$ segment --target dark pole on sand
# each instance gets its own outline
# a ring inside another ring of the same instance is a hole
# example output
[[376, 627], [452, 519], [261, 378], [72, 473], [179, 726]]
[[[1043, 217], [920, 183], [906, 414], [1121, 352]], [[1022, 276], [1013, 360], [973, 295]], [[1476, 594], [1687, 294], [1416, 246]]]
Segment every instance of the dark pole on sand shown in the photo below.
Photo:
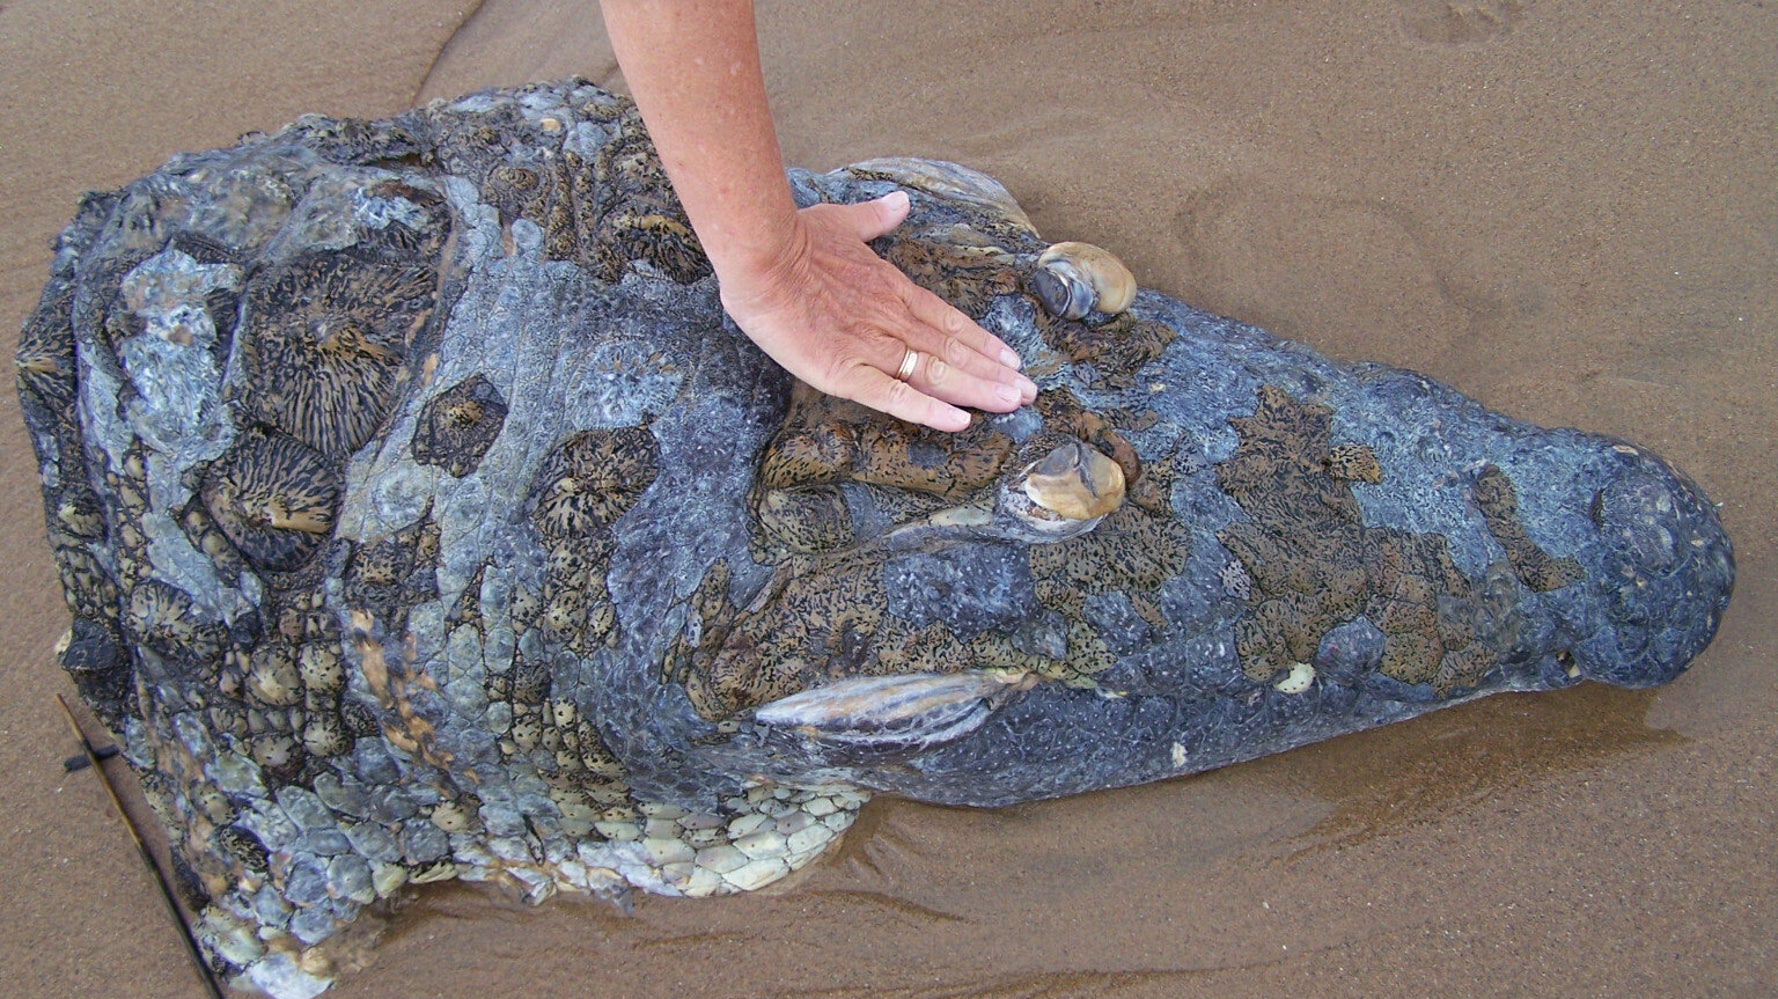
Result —
[[87, 761], [98, 776], [113, 806], [120, 816], [141, 859], [153, 876], [167, 910], [180, 930], [188, 956], [196, 969], [211, 999], [223, 999], [223, 993], [211, 969], [203, 957], [191, 929], [178, 905], [166, 876], [141, 837], [102, 764], [100, 753], [87, 737], [62, 695], [57, 693], [56, 699], [71, 730], [82, 746]]

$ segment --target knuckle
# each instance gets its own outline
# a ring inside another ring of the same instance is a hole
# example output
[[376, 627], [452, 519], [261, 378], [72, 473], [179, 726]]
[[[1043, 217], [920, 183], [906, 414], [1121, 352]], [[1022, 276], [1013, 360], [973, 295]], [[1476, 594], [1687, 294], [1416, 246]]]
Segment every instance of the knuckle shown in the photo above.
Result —
[[925, 381], [935, 386], [947, 384], [951, 381], [955, 370], [953, 366], [937, 356], [930, 356], [926, 364]]
[[915, 400], [916, 392], [911, 386], [904, 382], [894, 382], [889, 386], [884, 399], [884, 410], [892, 412], [902, 412], [907, 410]]
[[953, 335], [946, 337], [942, 348], [945, 358], [954, 365], [960, 366], [967, 362], [970, 349], [961, 339]]
[[815, 384], [814, 387], [829, 392], [843, 392], [851, 388], [856, 381], [857, 365], [853, 359], [847, 356], [841, 355], [829, 359], [824, 372], [825, 384]]

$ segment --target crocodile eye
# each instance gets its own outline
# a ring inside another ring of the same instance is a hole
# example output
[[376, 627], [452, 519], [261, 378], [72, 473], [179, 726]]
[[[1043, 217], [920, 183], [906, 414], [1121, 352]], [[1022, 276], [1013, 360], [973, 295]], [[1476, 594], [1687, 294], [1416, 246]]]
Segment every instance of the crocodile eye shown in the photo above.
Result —
[[1091, 244], [1070, 241], [1053, 244], [1039, 256], [1036, 269], [1031, 278], [1032, 289], [1049, 314], [1065, 319], [1082, 319], [1095, 309], [1108, 314], [1123, 312], [1132, 303], [1137, 287], [1132, 273], [1110, 252]]
[[1126, 492], [1126, 480], [1122, 468], [1102, 452], [1077, 440], [1067, 440], [1001, 483], [988, 532], [1037, 544], [1053, 543], [1093, 530], [1104, 517], [1122, 506]]
[[1119, 465], [1098, 450], [1079, 442], [1071, 442], [1057, 447], [1023, 473], [1022, 491], [1037, 507], [1062, 519], [1079, 521], [1099, 518], [1115, 510], [1124, 501], [1125, 477]]

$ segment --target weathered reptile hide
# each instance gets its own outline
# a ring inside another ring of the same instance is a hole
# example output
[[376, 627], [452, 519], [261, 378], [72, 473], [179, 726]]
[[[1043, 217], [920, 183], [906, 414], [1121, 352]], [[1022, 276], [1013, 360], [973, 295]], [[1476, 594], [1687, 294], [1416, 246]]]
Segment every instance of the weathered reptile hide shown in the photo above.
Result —
[[852, 201], [909, 189], [915, 208], [879, 251], [1015, 346], [1043, 391], [1034, 405], [948, 437], [798, 389], [725, 319], [710, 272], [631, 105], [579, 82], [476, 95], [374, 123], [310, 118], [226, 150], [186, 156], [122, 190], [88, 196], [58, 244], [51, 280], [19, 343], [19, 384], [73, 626], [61, 658], [88, 703], [117, 734], [168, 828], [200, 937], [216, 964], [279, 996], [313, 995], [331, 975], [321, 944], [367, 905], [417, 881], [502, 878], [541, 898], [558, 889], [704, 895], [765, 885], [821, 854], [872, 790], [949, 803], [994, 805], [1188, 774], [1411, 716], [1489, 692], [1670, 681], [1709, 643], [1730, 594], [1733, 559], [1711, 504], [1671, 466], [1634, 444], [1502, 418], [1423, 376], [1383, 366], [1339, 366], [1302, 347], [1145, 291], [1121, 314], [1053, 317], [1033, 293], [1041, 240], [1003, 188], [949, 164], [888, 160], [792, 180], [800, 202]]

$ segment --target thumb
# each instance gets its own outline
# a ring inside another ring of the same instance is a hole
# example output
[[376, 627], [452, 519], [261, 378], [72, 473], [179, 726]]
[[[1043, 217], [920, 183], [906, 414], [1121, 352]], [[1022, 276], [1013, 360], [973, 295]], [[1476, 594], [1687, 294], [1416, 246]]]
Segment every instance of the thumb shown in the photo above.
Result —
[[909, 213], [911, 205], [909, 197], [904, 191], [896, 191], [871, 201], [845, 206], [848, 220], [858, 236], [866, 242], [888, 233], [897, 227]]

